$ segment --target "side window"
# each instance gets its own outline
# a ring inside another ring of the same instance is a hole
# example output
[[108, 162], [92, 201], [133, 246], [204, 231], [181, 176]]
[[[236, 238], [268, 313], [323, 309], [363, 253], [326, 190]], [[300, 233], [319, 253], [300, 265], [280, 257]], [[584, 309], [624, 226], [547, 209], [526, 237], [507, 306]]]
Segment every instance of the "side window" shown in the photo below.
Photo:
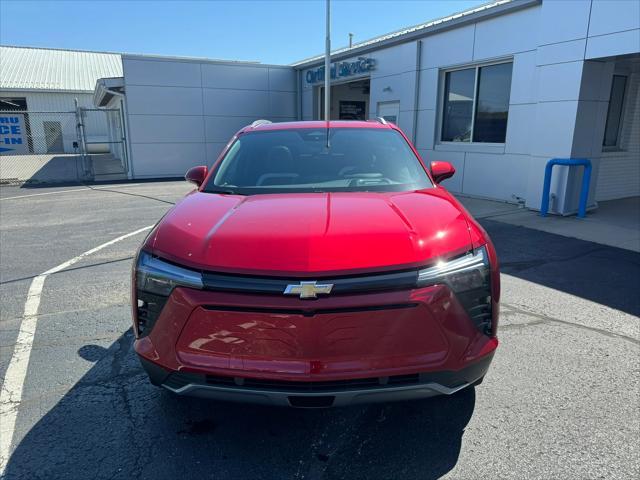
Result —
[[441, 135], [441, 141], [448, 142], [505, 143], [511, 84], [512, 63], [502, 63], [491, 65], [481, 66], [445, 72]]
[[621, 130], [624, 101], [627, 80], [627, 76], [614, 75], [613, 78], [610, 96], [603, 142], [603, 147], [608, 148], [614, 148], [619, 147], [620, 130]]
[[475, 69], [467, 69], [445, 73], [445, 92], [441, 141], [456, 142], [470, 142], [471, 138], [474, 96], [475, 76]]

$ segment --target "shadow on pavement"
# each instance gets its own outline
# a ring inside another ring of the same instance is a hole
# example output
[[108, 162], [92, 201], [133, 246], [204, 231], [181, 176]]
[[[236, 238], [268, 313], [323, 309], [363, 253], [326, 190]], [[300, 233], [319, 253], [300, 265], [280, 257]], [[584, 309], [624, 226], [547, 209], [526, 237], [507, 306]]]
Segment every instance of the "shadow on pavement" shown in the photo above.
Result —
[[65, 187], [74, 186], [85, 186], [96, 185], [94, 186], [111, 185], [142, 184], [159, 184], [180, 181], [184, 181], [184, 177], [180, 176], [181, 177], [167, 177], [152, 179], [117, 179], [105, 181], [87, 180], [74, 180], [64, 181], [46, 182], [41, 180], [37, 182], [26, 182], [19, 185], [19, 189], [40, 189]]
[[502, 273], [516, 277], [583, 298], [640, 317], [640, 253], [599, 244], [490, 220], [479, 221], [489, 234], [497, 250]]
[[7, 479], [197, 478], [235, 479], [256, 478], [438, 478], [451, 470], [457, 463], [464, 431], [474, 411], [475, 391], [470, 389], [449, 397], [438, 397], [421, 401], [323, 410], [297, 410], [222, 403], [193, 398], [179, 397], [150, 385], [132, 349], [132, 332], [128, 331], [107, 349], [93, 345], [85, 345], [77, 351], [81, 357], [96, 364], [49, 412], [36, 423], [16, 446], [5, 471]]

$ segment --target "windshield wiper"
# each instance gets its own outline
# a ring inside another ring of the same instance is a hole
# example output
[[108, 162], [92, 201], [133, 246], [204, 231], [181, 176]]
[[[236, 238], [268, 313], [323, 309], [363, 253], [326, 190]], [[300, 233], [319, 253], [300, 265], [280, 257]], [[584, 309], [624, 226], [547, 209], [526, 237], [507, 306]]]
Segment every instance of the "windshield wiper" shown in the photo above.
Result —
[[207, 193], [218, 194], [239, 195], [245, 195], [247, 194], [240, 193], [235, 191], [231, 189], [208, 189], [204, 191]]

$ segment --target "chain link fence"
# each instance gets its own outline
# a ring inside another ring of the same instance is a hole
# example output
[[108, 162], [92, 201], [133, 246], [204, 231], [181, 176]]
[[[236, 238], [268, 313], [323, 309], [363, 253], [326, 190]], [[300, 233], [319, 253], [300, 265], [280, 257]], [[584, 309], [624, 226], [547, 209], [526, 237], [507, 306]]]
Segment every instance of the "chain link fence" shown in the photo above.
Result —
[[0, 183], [46, 183], [111, 179], [118, 177], [126, 177], [127, 166], [125, 137], [120, 110], [108, 110], [79, 108], [75, 111], [59, 112], [10, 111], [0, 111]]

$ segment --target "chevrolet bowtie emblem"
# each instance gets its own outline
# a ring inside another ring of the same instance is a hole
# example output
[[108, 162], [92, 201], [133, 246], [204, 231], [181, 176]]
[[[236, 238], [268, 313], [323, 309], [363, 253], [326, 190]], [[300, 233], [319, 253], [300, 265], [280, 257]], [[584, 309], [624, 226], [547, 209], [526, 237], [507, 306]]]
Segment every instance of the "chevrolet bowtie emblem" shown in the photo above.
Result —
[[317, 298], [317, 294], [329, 294], [334, 286], [333, 284], [318, 284], [314, 281], [303, 281], [298, 284], [291, 284], [287, 286], [284, 292], [285, 295], [298, 295], [302, 299], [306, 299]]

